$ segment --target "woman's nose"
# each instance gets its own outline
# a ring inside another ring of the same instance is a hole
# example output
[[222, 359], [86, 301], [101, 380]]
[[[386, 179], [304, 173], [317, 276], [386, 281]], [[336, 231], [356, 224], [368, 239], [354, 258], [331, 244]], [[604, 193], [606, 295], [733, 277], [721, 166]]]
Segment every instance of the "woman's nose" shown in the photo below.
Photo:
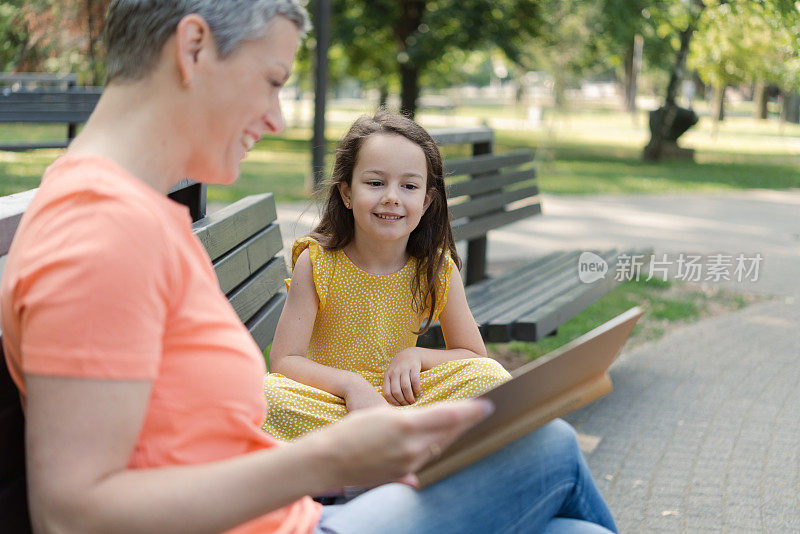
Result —
[[273, 109], [271, 109], [263, 114], [261, 118], [267, 130], [273, 134], [277, 134], [283, 131], [285, 125], [280, 102], [277, 102]]

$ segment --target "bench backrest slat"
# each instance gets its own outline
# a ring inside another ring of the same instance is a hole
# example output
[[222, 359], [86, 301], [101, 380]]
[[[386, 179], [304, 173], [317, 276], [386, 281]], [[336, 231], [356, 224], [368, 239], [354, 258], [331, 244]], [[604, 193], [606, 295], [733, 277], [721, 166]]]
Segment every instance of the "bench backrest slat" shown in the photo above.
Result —
[[245, 324], [261, 350], [263, 350], [272, 342], [277, 324], [285, 302], [286, 297], [285, 293], [277, 293], [270, 302], [266, 305], [251, 319]]
[[285, 262], [283, 258], [279, 256], [265, 265], [243, 284], [228, 296], [230, 302], [242, 321], [246, 323], [276, 295], [284, 288], [284, 281], [288, 276]]
[[527, 149], [521, 149], [497, 155], [493, 153], [483, 155], [479, 155], [468, 158], [449, 160], [445, 162], [445, 177], [467, 174], [476, 174], [496, 171], [504, 167], [516, 166], [533, 161], [533, 155], [531, 151]]
[[481, 175], [469, 180], [465, 180], [448, 185], [447, 190], [448, 198], [452, 199], [456, 199], [461, 196], [468, 195], [472, 196], [482, 194], [526, 181], [535, 179], [535, 170], [532, 168], [519, 171], [504, 172], [497, 174], [485, 175]]
[[488, 231], [523, 219], [527, 217], [541, 213], [541, 204], [536, 200], [532, 200], [533, 203], [507, 211], [501, 211], [494, 214], [469, 220], [467, 223], [453, 226], [453, 235], [455, 240], [468, 240], [485, 235]]
[[494, 132], [491, 128], [484, 126], [478, 127], [457, 127], [432, 129], [429, 132], [434, 140], [439, 146], [449, 145], [472, 144], [492, 144], [494, 140]]
[[0, 92], [0, 122], [58, 122], [77, 123], [86, 121], [96, 105], [100, 97], [100, 90], [78, 90], [67, 91], [38, 91]]
[[193, 228], [196, 234], [205, 247], [211, 259], [215, 260], [276, 220], [276, 214], [274, 198], [271, 192], [247, 197], [216, 212], [194, 223]]
[[282, 251], [282, 241], [278, 224], [274, 196], [270, 193], [246, 197], [195, 222], [193, 228], [211, 258], [220, 286], [240, 318], [244, 322], [260, 349], [265, 349], [273, 339], [275, 328], [285, 300], [284, 279], [288, 277], [286, 265]]
[[222, 291], [227, 294], [251, 276], [264, 265], [271, 260], [273, 256], [282, 250], [282, 242], [279, 227], [275, 224], [271, 224], [214, 262], [215, 271]]
[[450, 207], [451, 217], [455, 221], [464, 217], [474, 217], [502, 210], [504, 206], [518, 200], [538, 195], [540, 189], [535, 185], [531, 185], [526, 187], [509, 190], [484, 196], [465, 202], [459, 204], [455, 204]]

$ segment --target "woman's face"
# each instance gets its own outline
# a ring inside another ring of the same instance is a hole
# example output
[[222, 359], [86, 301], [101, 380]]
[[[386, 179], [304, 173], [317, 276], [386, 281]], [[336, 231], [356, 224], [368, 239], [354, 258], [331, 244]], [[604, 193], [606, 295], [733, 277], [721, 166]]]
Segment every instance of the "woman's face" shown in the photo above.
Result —
[[226, 59], [213, 58], [207, 62], [201, 82], [198, 78], [197, 97], [199, 121], [192, 119], [190, 128], [198, 130], [186, 133], [196, 138], [194, 153], [188, 163], [189, 176], [207, 183], [232, 184], [239, 176], [241, 162], [252, 147], [265, 133], [278, 133], [283, 130], [284, 124], [278, 93], [289, 77], [299, 40], [298, 30], [294, 23], [279, 15], [270, 24], [263, 38], [245, 41]]

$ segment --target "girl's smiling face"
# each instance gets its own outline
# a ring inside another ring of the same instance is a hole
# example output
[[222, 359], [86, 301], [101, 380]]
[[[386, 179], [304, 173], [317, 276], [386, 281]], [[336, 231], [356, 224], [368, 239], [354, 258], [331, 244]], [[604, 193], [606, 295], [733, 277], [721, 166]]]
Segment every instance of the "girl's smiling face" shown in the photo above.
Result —
[[399, 243], [404, 249], [412, 231], [416, 228], [430, 201], [426, 191], [428, 174], [425, 154], [419, 146], [401, 135], [385, 134], [373, 134], [366, 138], [360, 146], [350, 185], [344, 182], [339, 184], [339, 190], [345, 205], [349, 205], [354, 217], [356, 241], [365, 239]]

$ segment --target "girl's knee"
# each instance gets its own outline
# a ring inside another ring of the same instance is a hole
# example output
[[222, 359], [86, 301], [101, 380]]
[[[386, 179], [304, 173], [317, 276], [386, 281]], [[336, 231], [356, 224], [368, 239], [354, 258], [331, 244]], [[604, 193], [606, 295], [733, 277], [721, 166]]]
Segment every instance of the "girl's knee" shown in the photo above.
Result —
[[474, 358], [470, 366], [471, 367], [470, 371], [480, 377], [497, 383], [505, 381], [511, 378], [510, 373], [497, 361], [488, 357], [482, 358]]

